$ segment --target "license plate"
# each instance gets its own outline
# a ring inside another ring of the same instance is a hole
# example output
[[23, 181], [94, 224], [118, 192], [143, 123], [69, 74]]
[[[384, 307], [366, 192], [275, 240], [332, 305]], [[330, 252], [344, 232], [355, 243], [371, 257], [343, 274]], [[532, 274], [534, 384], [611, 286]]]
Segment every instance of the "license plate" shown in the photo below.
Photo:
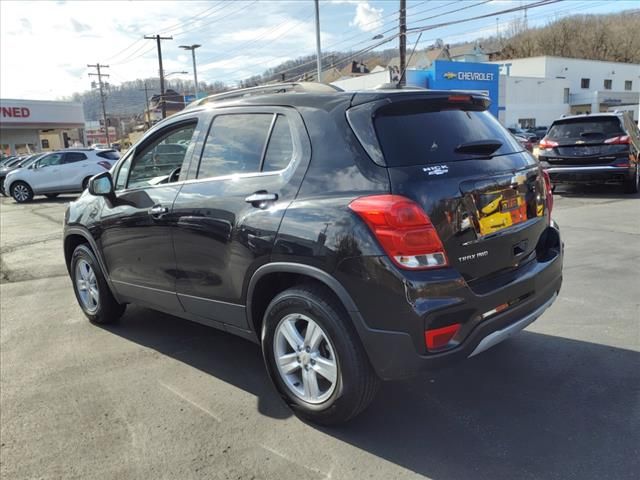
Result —
[[576, 147], [574, 150], [577, 155], [586, 156], [596, 155], [600, 153], [600, 148], [598, 147]]
[[501, 207], [502, 211], [510, 211], [515, 209], [518, 207], [518, 203], [517, 198], [510, 198], [502, 201], [502, 205]]

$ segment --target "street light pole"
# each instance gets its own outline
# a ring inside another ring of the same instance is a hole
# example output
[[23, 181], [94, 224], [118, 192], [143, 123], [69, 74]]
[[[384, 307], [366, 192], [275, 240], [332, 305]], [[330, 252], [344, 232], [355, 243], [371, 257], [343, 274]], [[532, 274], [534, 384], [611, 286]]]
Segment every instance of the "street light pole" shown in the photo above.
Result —
[[202, 46], [199, 44], [195, 44], [191, 45], [181, 45], [180, 48], [191, 51], [192, 55], [193, 68], [194, 78], [194, 82], [195, 98], [198, 99], [198, 82], [196, 64], [195, 49], [196, 49]]
[[319, 1], [320, 0], [315, 0], [315, 20], [316, 40], [317, 72], [317, 82], [322, 82], [322, 66], [321, 49], [320, 26]]

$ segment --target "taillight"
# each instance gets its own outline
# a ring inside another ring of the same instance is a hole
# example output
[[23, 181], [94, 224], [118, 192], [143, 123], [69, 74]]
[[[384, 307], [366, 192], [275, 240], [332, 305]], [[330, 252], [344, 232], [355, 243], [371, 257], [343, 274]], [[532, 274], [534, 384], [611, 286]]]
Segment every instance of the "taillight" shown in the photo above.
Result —
[[545, 193], [548, 212], [550, 220], [553, 205], [553, 196], [552, 185], [549, 173], [545, 170], [542, 170], [543, 177], [545, 186]]
[[626, 135], [621, 135], [623, 136], [619, 136], [607, 139], [603, 142], [606, 144], [612, 144], [616, 145], [621, 144], [630, 144], [630, 136]]
[[373, 195], [359, 198], [350, 203], [349, 208], [360, 216], [370, 228], [385, 251], [395, 264], [402, 268], [416, 270], [443, 267], [449, 264], [441, 240], [430, 219], [418, 204], [405, 197], [397, 195]]
[[549, 140], [545, 138], [544, 138], [540, 141], [539, 145], [539, 149], [550, 149], [558, 146], [558, 143], [554, 141]]
[[107, 170], [111, 169], [111, 163], [110, 163], [107, 161], [99, 161], [96, 163], [101, 166]]
[[455, 324], [444, 327], [425, 331], [425, 342], [428, 350], [437, 350], [447, 346], [461, 327], [461, 324]]

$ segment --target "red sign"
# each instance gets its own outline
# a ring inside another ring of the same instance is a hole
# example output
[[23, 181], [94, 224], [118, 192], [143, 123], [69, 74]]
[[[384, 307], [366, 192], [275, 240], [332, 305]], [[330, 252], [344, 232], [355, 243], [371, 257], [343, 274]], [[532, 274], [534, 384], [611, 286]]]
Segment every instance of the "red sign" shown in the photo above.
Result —
[[23, 107], [0, 107], [0, 113], [3, 118], [26, 118], [30, 117], [30, 112], [29, 108]]

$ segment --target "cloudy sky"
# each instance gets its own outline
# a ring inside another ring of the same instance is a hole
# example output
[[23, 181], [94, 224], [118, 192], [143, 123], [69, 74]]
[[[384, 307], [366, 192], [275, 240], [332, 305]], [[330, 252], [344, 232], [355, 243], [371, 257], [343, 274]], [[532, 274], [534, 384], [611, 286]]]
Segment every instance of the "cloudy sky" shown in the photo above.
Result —
[[[109, 65], [110, 82], [115, 83], [158, 75], [158, 67], [155, 41], [142, 39], [144, 35], [161, 34], [174, 38], [162, 43], [165, 72], [188, 71], [184, 78], [190, 80], [192, 72], [190, 53], [180, 49], [178, 45], [203, 44], [197, 51], [199, 79], [210, 82], [222, 81], [231, 85], [242, 79], [301, 55], [311, 54], [315, 52], [314, 9], [312, 0], [112, 1], [19, 1], [1, 0], [0, 5], [0, 98], [56, 99], [90, 88], [87, 64], [103, 63]], [[358, 51], [381, 41], [371, 39], [381, 33], [388, 38], [396, 32], [398, 0], [320, 0], [322, 50]], [[407, 0], [408, 27], [453, 21], [529, 4], [536, 0], [451, 1], [447, 0]], [[419, 46], [427, 46], [439, 38], [446, 43], [453, 43], [495, 33], [496, 29], [506, 30], [513, 19], [523, 17], [522, 11], [491, 18], [438, 28], [424, 33]], [[574, 13], [606, 13], [639, 7], [637, 1], [566, 0], [559, 3], [532, 9], [528, 13], [529, 25], [537, 25]], [[397, 40], [393, 40], [380, 48], [396, 47]], [[407, 38], [411, 49], [417, 36]]]

